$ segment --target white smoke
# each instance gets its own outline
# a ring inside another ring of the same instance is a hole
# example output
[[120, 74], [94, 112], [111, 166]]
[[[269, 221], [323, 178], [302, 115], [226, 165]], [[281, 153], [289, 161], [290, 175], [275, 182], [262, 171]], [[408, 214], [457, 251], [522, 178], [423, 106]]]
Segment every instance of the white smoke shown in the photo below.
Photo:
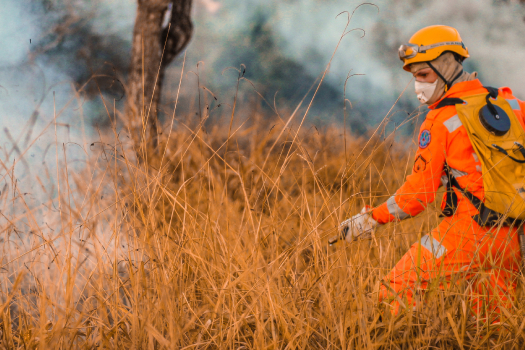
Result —
[[[79, 87], [71, 73], [87, 70], [85, 66], [75, 59], [77, 52], [67, 45], [60, 47], [60, 42], [53, 43], [53, 28], [61, 23], [68, 10], [80, 21], [88, 21], [95, 33], [120, 37], [125, 45], [122, 49], [122, 56], [128, 55], [131, 40], [135, 9], [133, 1], [106, 1], [102, 2], [54, 1], [36, 1], [0, 0], [0, 30], [2, 34], [0, 56], [0, 159], [2, 163], [0, 170], [0, 197], [8, 187], [15, 197], [15, 184], [21, 192], [27, 193], [32, 208], [57, 196], [57, 169], [62, 172], [67, 161], [69, 175], [81, 172], [89, 155], [91, 143], [98, 141], [97, 133], [92, 124], [93, 119], [105, 114], [101, 98], [90, 99], [84, 95], [77, 97], [76, 91]], [[74, 37], [76, 28], [74, 22], [72, 28], [66, 28], [66, 36]], [[1, 196], [0, 211], [6, 204], [7, 197]], [[46, 52], [35, 55], [42, 47], [46, 47]], [[69, 190], [75, 192], [74, 183]]]
[[219, 2], [215, 0], [201, 0], [202, 5], [211, 13], [213, 14], [217, 12], [220, 8], [221, 6], [220, 2]]
[[[402, 65], [397, 56], [397, 48], [408, 40], [415, 31], [429, 25], [438, 24], [450, 25], [457, 28], [469, 49], [471, 57], [465, 63], [466, 70], [477, 70], [482, 83], [493, 86], [510, 86], [516, 95], [525, 99], [525, 86], [521, 83], [525, 77], [522, 67], [525, 57], [525, 6], [519, 3], [488, 0], [439, 0], [433, 1], [411, 0], [379, 0], [373, 2], [379, 9], [371, 5], [362, 5], [354, 14], [349, 28], [362, 28], [367, 34], [362, 38], [359, 30], [349, 34], [342, 42], [332, 62], [326, 82], [342, 93], [344, 82], [349, 71], [366, 75], [351, 78], [348, 84], [347, 96], [355, 105], [366, 104], [367, 111], [375, 122], [383, 116], [411, 79], [411, 75], [401, 69]], [[231, 52], [231, 43], [241, 41], [251, 45], [247, 37], [252, 29], [258, 13], [263, 13], [267, 18], [267, 25], [273, 32], [280, 54], [301, 64], [312, 77], [318, 76], [326, 67], [341, 35], [347, 19], [346, 14], [341, 14], [336, 20], [335, 16], [343, 11], [351, 12], [362, 2], [341, 0], [251, 0], [247, 1], [221, 0], [222, 8], [214, 15], [208, 12], [198, 13], [196, 17], [196, 34], [189, 50], [187, 64], [199, 60], [216, 68], [215, 75], [224, 67], [237, 65], [235, 52]], [[410, 85], [408, 91], [401, 101], [413, 106], [418, 105]], [[222, 92], [226, 88], [216, 79], [215, 83]], [[249, 71], [253, 62], [243, 61]], [[321, 104], [334, 101], [317, 101]]]
[[[380, 11], [369, 5], [363, 6], [356, 11], [351, 23], [352, 28], [362, 27], [366, 32], [365, 39], [355, 40], [356, 35], [345, 40], [334, 60], [331, 69], [330, 82], [340, 85], [345, 73], [350, 69], [364, 73], [374, 88], [371, 95], [361, 94], [359, 88], [351, 90], [355, 97], [372, 99], [383, 98], [383, 94], [391, 90], [396, 96], [411, 77], [400, 70], [401, 64], [397, 57], [397, 47], [408, 40], [414, 32], [428, 25], [441, 24], [449, 25], [458, 29], [470, 51], [471, 58], [466, 61], [467, 66], [479, 70], [482, 81], [495, 86], [509, 85], [519, 95], [525, 98], [525, 85], [521, 83], [525, 77], [522, 67], [525, 57], [525, 6], [515, 3], [504, 3], [487, 0], [393, 1], [380, 0], [373, 2], [379, 7]], [[345, 17], [332, 21], [333, 15], [343, 10], [352, 10], [358, 1], [351, 5], [346, 1], [328, 1], [304, 0], [302, 1], [275, 1], [276, 15], [272, 17], [272, 25], [283, 40], [282, 47], [287, 55], [301, 62], [307, 62], [309, 53], [313, 50], [324, 57], [324, 62], [328, 61], [341, 31], [341, 22]], [[355, 79], [353, 86], [359, 86], [359, 79]], [[312, 68], [320, 71], [321, 66]], [[396, 81], [402, 79], [401, 85]]]
[[[352, 77], [348, 83], [347, 96], [366, 119], [366, 123], [373, 123], [383, 116], [412, 78], [402, 70], [396, 47], [406, 42], [416, 30], [431, 24], [446, 24], [458, 28], [472, 56], [466, 62], [466, 70], [477, 70], [483, 83], [493, 86], [510, 86], [518, 97], [525, 98], [524, 74], [521, 67], [525, 59], [525, 7], [515, 2], [499, 2], [491, 0], [445, 0], [433, 1], [411, 0], [377, 0], [373, 5], [364, 5], [356, 10], [349, 28], [362, 28], [367, 34], [362, 38], [360, 29], [345, 37], [332, 62], [326, 82], [336, 93], [337, 100], [317, 99], [316, 105], [340, 109], [345, 79], [349, 71], [366, 75]], [[199, 60], [204, 62], [205, 74], [212, 90], [223, 100], [232, 96], [235, 85], [235, 76], [219, 74], [224, 68], [244, 63], [257, 87], [264, 87], [262, 72], [258, 75], [255, 58], [262, 69], [281, 64], [281, 56], [302, 69], [298, 71], [309, 76], [300, 85], [291, 78], [267, 93], [271, 98], [277, 89], [298, 90], [298, 98], [287, 102], [294, 104], [325, 68], [332, 54], [346, 23], [346, 15], [335, 16], [343, 11], [352, 11], [362, 2], [341, 0], [201, 0], [194, 3], [195, 34], [188, 48], [186, 67], [193, 70]], [[4, 129], [8, 129], [13, 140], [22, 140], [36, 109], [38, 116], [31, 135], [35, 137], [44, 133], [26, 154], [31, 165], [45, 161], [48, 167], [56, 162], [48, 158], [55, 148], [49, 148], [45, 160], [43, 152], [55, 141], [54, 127], [42, 132], [54, 119], [53, 109], [59, 110], [75, 96], [71, 83], [78, 71], [88, 71], [84, 61], [79, 60], [75, 50], [84, 50], [81, 34], [71, 31], [69, 45], [79, 43], [76, 47], [63, 47], [37, 57], [36, 61], [30, 61], [30, 54], [49, 30], [61, 21], [60, 13], [48, 13], [40, 1], [0, 0], [0, 31], [3, 35], [0, 56], [0, 146], [10, 158], [2, 160], [8, 165], [17, 155]], [[119, 39], [113, 46], [122, 62], [128, 61], [136, 9], [136, 0], [87, 1], [75, 0], [46, 1], [56, 8], [72, 8], [81, 23], [88, 23], [91, 31], [106, 41]], [[100, 99], [81, 99], [81, 110], [77, 100], [63, 111], [58, 120], [57, 143], [75, 142], [85, 146], [97, 138], [90, 123], [105, 113]], [[257, 51], [248, 51], [255, 22], [262, 15], [264, 19], [263, 27], [271, 33], [275, 47], [263, 57], [254, 57]], [[401, 101], [406, 106], [417, 106], [412, 86]], [[169, 85], [178, 85], [178, 79], [168, 80], [165, 100], [171, 100]], [[182, 62], [180, 57], [174, 65], [172, 72], [177, 78]], [[87, 50], [93, 58], [105, 53]], [[183, 84], [188, 86], [188, 79], [194, 79], [193, 75], [186, 75]], [[81, 111], [87, 129], [81, 129]], [[28, 175], [22, 168], [17, 168], [20, 176]]]

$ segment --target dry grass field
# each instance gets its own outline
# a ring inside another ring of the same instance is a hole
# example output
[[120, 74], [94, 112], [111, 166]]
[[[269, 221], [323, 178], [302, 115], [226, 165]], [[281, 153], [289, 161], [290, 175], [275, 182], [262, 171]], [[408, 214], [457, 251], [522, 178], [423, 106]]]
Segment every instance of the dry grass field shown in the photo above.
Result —
[[[493, 325], [472, 314], [464, 280], [444, 291], [430, 288], [416, 308], [403, 309], [399, 315], [392, 315], [388, 303], [378, 303], [377, 291], [382, 278], [415, 241], [439, 222], [438, 202], [414, 219], [382, 226], [373, 239], [330, 246], [326, 243], [340, 221], [358, 212], [364, 204], [377, 205], [389, 197], [412, 169], [414, 146], [411, 138], [385, 137], [381, 128], [364, 136], [349, 135], [338, 125], [319, 127], [301, 124], [302, 114], [288, 123], [290, 116], [267, 118], [257, 111], [238, 111], [229, 121], [217, 123], [196, 117], [178, 118], [173, 131], [169, 120], [156, 150], [145, 143], [133, 149], [130, 139], [124, 133], [100, 135], [100, 141], [85, 145], [87, 159], [79, 169], [66, 160], [61, 146], [55, 152], [60, 165], [55, 174], [42, 172], [34, 175], [48, 199], [36, 205], [18, 188], [11, 170], [14, 165], [2, 163], [4, 187], [1, 194], [0, 348], [8, 349], [437, 349], [522, 349], [524, 342], [525, 311], [519, 301]], [[51, 192], [43, 183], [46, 176], [54, 180]]]

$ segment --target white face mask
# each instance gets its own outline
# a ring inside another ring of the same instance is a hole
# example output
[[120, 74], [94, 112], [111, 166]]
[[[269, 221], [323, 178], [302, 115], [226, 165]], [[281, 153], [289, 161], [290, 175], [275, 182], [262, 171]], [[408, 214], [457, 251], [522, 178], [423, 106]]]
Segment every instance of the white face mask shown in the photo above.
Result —
[[415, 81], [415, 90], [418, 100], [423, 104], [424, 104], [430, 99], [434, 92], [437, 86], [438, 80], [437, 78], [434, 83], [430, 83]]

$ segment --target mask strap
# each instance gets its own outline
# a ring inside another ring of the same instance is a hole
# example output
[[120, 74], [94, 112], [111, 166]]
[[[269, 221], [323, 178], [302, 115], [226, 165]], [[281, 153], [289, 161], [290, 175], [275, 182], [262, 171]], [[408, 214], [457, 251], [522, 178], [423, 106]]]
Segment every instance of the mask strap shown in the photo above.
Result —
[[445, 83], [445, 93], [451, 87], [455, 80], [456, 81], [463, 73], [463, 68], [456, 76], [456, 77], [449, 82], [445, 79], [443, 75], [432, 65], [430, 61], [429, 61], [427, 62], [426, 62], [429, 66]]

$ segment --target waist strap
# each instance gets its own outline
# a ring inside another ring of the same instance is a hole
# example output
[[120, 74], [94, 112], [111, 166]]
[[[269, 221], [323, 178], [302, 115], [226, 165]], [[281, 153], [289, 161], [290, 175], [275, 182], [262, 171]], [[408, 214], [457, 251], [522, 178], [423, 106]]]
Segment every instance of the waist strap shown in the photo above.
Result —
[[462, 188], [459, 184], [457, 180], [452, 174], [448, 165], [445, 162], [445, 170], [448, 180], [446, 194], [446, 202], [445, 209], [442, 211], [444, 215], [448, 217], [452, 216], [457, 208], [458, 198], [453, 188], [455, 187], [461, 194], [467, 198], [478, 211], [479, 213], [472, 217], [480, 226], [493, 226], [499, 223], [503, 220], [503, 225], [514, 226], [519, 226], [522, 224], [522, 220], [515, 219], [490, 209], [485, 206], [482, 200], [481, 200], [472, 193]]

